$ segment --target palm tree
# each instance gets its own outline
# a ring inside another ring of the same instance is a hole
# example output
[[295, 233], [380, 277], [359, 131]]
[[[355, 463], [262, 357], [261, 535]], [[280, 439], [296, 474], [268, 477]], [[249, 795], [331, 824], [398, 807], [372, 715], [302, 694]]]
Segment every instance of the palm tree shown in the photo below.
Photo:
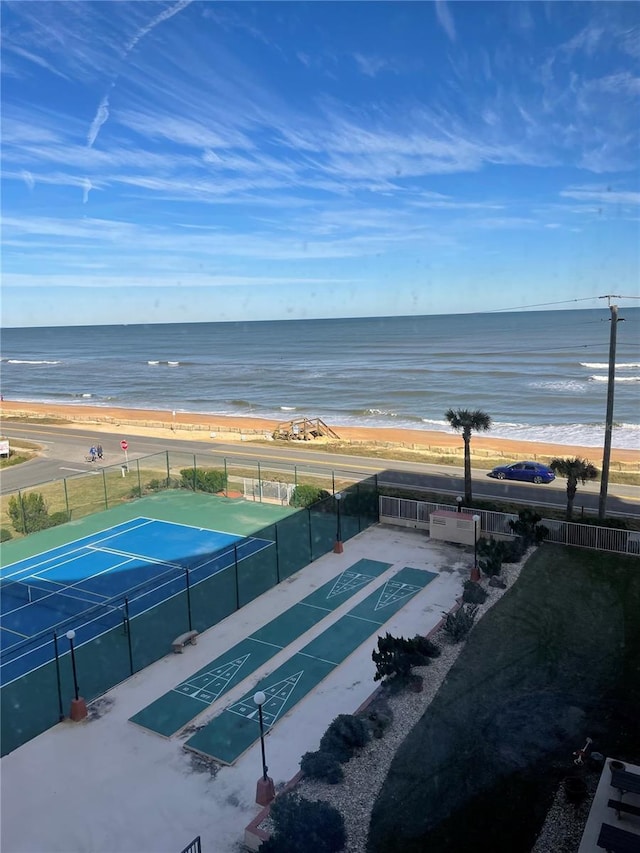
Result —
[[472, 502], [470, 440], [472, 432], [489, 431], [492, 425], [492, 419], [488, 414], [480, 410], [450, 409], [445, 412], [445, 417], [454, 431], [461, 431], [464, 444], [464, 469], [465, 491], [465, 503], [468, 507]]
[[574, 458], [554, 458], [550, 464], [550, 468], [558, 475], [567, 478], [567, 503], [566, 516], [569, 521], [572, 518], [573, 504], [577, 490], [578, 480], [584, 485], [587, 481], [597, 479], [598, 472], [594, 465], [587, 460], [576, 457]]

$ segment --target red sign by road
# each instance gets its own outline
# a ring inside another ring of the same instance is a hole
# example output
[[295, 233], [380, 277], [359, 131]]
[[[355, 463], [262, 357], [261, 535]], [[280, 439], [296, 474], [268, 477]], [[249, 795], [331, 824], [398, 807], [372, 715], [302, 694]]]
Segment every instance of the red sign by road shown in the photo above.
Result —
[[123, 451], [126, 451], [128, 448], [128, 443], [126, 440], [122, 440], [120, 443], [120, 445]]

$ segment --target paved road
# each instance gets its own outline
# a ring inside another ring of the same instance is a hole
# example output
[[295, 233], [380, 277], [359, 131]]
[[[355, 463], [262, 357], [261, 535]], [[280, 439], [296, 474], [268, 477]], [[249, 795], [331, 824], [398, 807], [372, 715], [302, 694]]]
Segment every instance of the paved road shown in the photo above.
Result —
[[[305, 445], [280, 444], [273, 446], [257, 446], [250, 443], [223, 443], [208, 439], [196, 441], [177, 437], [168, 441], [163, 438], [127, 434], [129, 461], [166, 450], [195, 453], [200, 457], [218, 457], [246, 465], [267, 462], [271, 471], [282, 465], [282, 469], [290, 472], [292, 464], [311, 472], [356, 472], [369, 476], [377, 474], [380, 482], [434, 489], [453, 497], [465, 493], [462, 466], [446, 466], [327, 453]], [[42, 455], [26, 464], [2, 470], [0, 492], [4, 494], [88, 471], [99, 471], [100, 467], [124, 463], [124, 454], [120, 447], [122, 431], [110, 433], [61, 426], [4, 423], [7, 435], [38, 442], [43, 448]], [[566, 507], [566, 480], [560, 479], [549, 485], [535, 486], [489, 479], [486, 470], [472, 470], [473, 493], [476, 498], [522, 500], [530, 505]], [[608, 513], [640, 517], [640, 487], [609, 484]], [[582, 509], [597, 511], [599, 486], [597, 482], [579, 486], [575, 504], [575, 513], [578, 518]], [[104, 449], [104, 459], [97, 463], [88, 463], [85, 459], [89, 446], [100, 442]]]

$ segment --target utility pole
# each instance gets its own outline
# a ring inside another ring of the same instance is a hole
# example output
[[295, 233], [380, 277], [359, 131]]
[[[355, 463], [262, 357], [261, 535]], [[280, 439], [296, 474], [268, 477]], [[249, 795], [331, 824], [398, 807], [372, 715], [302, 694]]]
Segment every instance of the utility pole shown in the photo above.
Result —
[[618, 296], [609, 295], [602, 297], [608, 299], [611, 318], [608, 372], [607, 397], [604, 442], [602, 462], [601, 484], [599, 500], [598, 517], [602, 521], [606, 515], [606, 506], [609, 476], [613, 421], [615, 370], [616, 346], [618, 315], [618, 306], [611, 303], [611, 299], [622, 298]]

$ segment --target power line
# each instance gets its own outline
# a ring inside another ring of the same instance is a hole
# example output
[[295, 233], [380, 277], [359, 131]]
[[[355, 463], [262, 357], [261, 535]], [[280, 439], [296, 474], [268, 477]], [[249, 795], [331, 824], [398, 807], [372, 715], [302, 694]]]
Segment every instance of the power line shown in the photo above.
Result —
[[[494, 309], [485, 313], [496, 313], [514, 311], [540, 307], [544, 307], [556, 305], [560, 305], [586, 301], [591, 301], [595, 299], [606, 298], [604, 297], [585, 297], [585, 298], [566, 300], [554, 302], [549, 302], [498, 309]], [[616, 297], [619, 298], [630, 298], [628, 297]]]

